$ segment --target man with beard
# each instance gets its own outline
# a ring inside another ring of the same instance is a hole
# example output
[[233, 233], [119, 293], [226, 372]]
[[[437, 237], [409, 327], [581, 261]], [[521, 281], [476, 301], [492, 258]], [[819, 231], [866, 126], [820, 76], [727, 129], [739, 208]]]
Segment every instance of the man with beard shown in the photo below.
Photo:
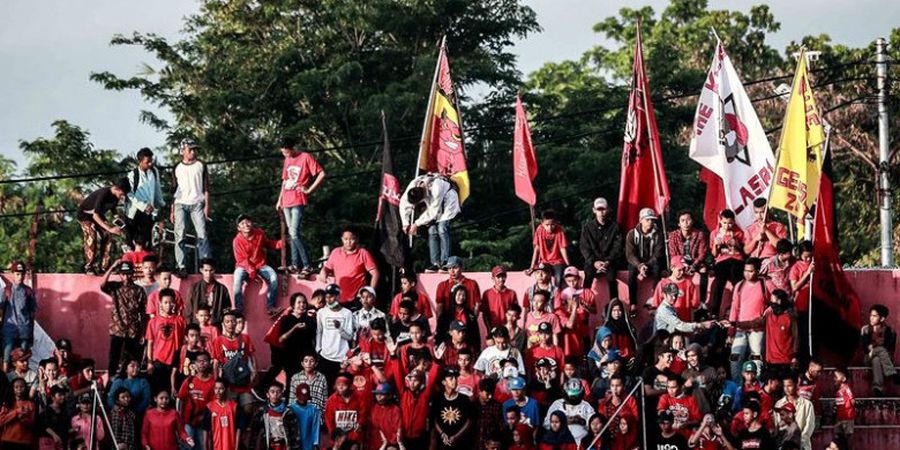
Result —
[[794, 313], [788, 293], [778, 288], [772, 292], [770, 299], [770, 306], [757, 318], [752, 320], [735, 322], [723, 321], [723, 324], [733, 326], [739, 329], [757, 329], [764, 328], [765, 336], [765, 364], [771, 369], [782, 373], [798, 366], [797, 354], [799, 342], [798, 335], [798, 319]]

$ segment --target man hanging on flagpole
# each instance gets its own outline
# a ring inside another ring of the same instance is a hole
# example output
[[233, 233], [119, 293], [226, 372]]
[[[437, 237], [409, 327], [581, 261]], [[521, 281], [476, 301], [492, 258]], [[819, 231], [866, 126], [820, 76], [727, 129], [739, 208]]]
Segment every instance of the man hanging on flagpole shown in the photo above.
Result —
[[461, 205], [468, 198], [470, 185], [466, 164], [462, 126], [456, 95], [451, 77], [444, 37], [441, 43], [435, 74], [424, 124], [416, 175], [401, 198], [400, 207], [404, 230], [410, 236], [416, 235], [420, 227], [428, 227], [430, 264], [426, 272], [446, 271], [446, 265], [452, 250], [452, 243], [449, 222], [459, 214]]

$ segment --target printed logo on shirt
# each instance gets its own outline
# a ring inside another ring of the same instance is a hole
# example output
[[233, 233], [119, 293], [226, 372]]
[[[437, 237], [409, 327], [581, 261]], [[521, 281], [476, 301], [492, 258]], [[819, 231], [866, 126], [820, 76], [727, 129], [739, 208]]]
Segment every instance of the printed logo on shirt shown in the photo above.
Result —
[[453, 425], [460, 421], [462, 415], [459, 409], [451, 406], [443, 408], [440, 415], [441, 421], [449, 425]]
[[[229, 417], [226, 415], [221, 415], [223, 416], [219, 416], [218, 420], [220, 428], [228, 428], [230, 425]], [[215, 417], [215, 414], [212, 416]]]
[[329, 331], [339, 330], [343, 327], [344, 323], [344, 319], [340, 318], [329, 318], [324, 321], [325, 323], [325, 330], [331, 330]]
[[337, 427], [343, 430], [348, 431], [353, 431], [358, 423], [358, 412], [354, 410], [337, 410], [335, 413], [335, 422]]
[[297, 189], [300, 176], [301, 172], [301, 167], [292, 165], [287, 168], [287, 179], [283, 183], [283, 190], [292, 190]]
[[755, 449], [762, 448], [762, 443], [761, 439], [757, 438], [750, 438], [742, 441], [741, 449]]

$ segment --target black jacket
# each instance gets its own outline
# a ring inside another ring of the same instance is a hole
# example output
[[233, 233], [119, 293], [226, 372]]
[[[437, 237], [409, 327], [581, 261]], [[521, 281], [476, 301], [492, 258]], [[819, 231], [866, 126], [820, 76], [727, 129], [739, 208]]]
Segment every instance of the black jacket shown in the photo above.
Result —
[[592, 264], [597, 261], [609, 261], [614, 265], [619, 264], [623, 256], [623, 236], [617, 223], [612, 220], [608, 220], [605, 224], [601, 225], [595, 218], [591, 218], [583, 224], [579, 244], [579, 248], [586, 265]]
[[664, 255], [664, 237], [655, 224], [650, 234], [644, 234], [639, 231], [640, 223], [637, 227], [629, 231], [625, 240], [625, 247], [626, 259], [629, 265], [637, 267], [641, 264], [651, 264], [655, 263], [660, 264], [665, 268]]
[[[896, 332], [889, 326], [885, 325], [884, 347], [888, 354], [893, 355], [896, 345]], [[864, 351], [868, 352], [868, 347], [872, 342], [872, 329], [870, 325], [865, 325], [861, 331], [861, 344]]]

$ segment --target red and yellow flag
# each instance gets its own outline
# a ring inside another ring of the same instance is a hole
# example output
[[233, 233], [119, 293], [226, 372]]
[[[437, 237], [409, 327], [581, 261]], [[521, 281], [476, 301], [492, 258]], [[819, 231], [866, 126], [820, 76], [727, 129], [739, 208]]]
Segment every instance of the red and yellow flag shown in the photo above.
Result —
[[823, 146], [825, 139], [823, 124], [809, 81], [805, 51], [801, 51], [783, 124], [778, 157], [769, 203], [770, 207], [785, 211], [796, 219], [797, 235], [802, 238], [805, 234], [805, 220], [818, 195], [823, 159]]
[[470, 185], [467, 169], [461, 121], [457, 107], [456, 97], [451, 78], [445, 45], [442, 43], [439, 54], [429, 107], [426, 115], [419, 155], [419, 171], [438, 173], [448, 177], [458, 186], [460, 205], [469, 197]]

